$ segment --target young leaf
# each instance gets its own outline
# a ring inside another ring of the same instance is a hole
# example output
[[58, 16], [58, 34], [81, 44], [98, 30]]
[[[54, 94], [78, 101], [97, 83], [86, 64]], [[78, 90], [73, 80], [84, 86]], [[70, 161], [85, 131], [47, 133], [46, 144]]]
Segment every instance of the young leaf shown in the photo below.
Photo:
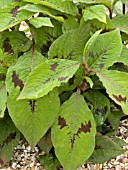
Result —
[[108, 98], [104, 95], [98, 91], [91, 90], [84, 93], [86, 94], [84, 95], [87, 99], [93, 106], [93, 112], [97, 127], [98, 126], [104, 125], [103, 124], [108, 116], [110, 112], [110, 103]]
[[84, 14], [83, 15], [85, 21], [96, 19], [100, 21], [101, 22], [106, 23], [106, 15], [105, 6], [101, 5], [92, 5], [94, 6], [90, 6], [84, 9], [86, 10], [83, 10]]
[[36, 99], [45, 95], [52, 90], [53, 90], [54, 87], [57, 87], [61, 85], [61, 83], [66, 83], [75, 73], [79, 67], [80, 64], [78, 62], [69, 60], [59, 59], [55, 59], [47, 61], [35, 68], [29, 76], [26, 82], [23, 90], [18, 98], [17, 98], [18, 100], [23, 99]]
[[103, 163], [110, 160], [110, 159], [114, 158], [119, 155], [124, 153], [124, 150], [117, 144], [109, 138], [106, 136], [104, 136], [99, 133], [97, 133], [96, 138], [96, 145], [95, 149], [93, 153], [89, 159], [89, 161], [91, 161], [93, 163]]
[[39, 28], [43, 26], [52, 27], [54, 27], [51, 22], [50, 19], [51, 18], [40, 17], [36, 17], [38, 18], [33, 18], [28, 21], [34, 26], [34, 27]]
[[18, 143], [20, 139], [20, 134], [18, 130], [13, 123], [9, 116], [5, 115], [6, 116], [2, 119], [0, 119], [0, 160], [3, 160], [1, 161], [0, 162], [3, 162], [1, 163], [6, 164], [11, 159], [13, 151], [15, 146], [17, 146]]
[[106, 89], [107, 93], [108, 93], [110, 98], [116, 102], [117, 104], [121, 106], [125, 114], [128, 114], [128, 90], [127, 83], [128, 73], [118, 71], [114, 70], [105, 70], [101, 73], [97, 72], [96, 73], [100, 80], [103, 84], [103, 85]]
[[128, 14], [124, 15], [120, 15], [113, 17], [112, 22], [115, 27], [120, 29], [122, 31], [128, 33]]
[[74, 60], [79, 61], [81, 62], [83, 58], [83, 51], [86, 43], [90, 37], [90, 31], [91, 27], [90, 24], [85, 24], [85, 26], [81, 27], [80, 28], [71, 30], [66, 32], [56, 40], [54, 41], [50, 47], [48, 54], [50, 59], [53, 58], [55, 58], [57, 55], [57, 58], [65, 58]]
[[122, 42], [119, 30], [115, 30], [104, 34], [99, 35], [96, 40], [90, 47], [88, 51], [86, 51], [86, 61], [88, 65], [91, 70], [93, 69], [98, 70], [106, 69], [110, 66], [114, 64], [113, 63], [117, 62], [119, 56], [120, 56], [122, 49]]
[[73, 93], [73, 94], [70, 98], [70, 99], [63, 103], [60, 109], [59, 115], [58, 118], [52, 127], [51, 136], [52, 134], [52, 140], [55, 150], [56, 155], [65, 170], [75, 170], [86, 160], [87, 160], [92, 153], [95, 145], [95, 135], [96, 131], [95, 122], [93, 116], [86, 103], [83, 96], [77, 93]]

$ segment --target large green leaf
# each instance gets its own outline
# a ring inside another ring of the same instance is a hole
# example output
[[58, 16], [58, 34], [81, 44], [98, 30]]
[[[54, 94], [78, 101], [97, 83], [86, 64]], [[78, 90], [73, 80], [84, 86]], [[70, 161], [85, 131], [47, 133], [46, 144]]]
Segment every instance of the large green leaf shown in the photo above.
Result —
[[38, 65], [46, 60], [41, 54], [36, 51], [35, 50], [34, 55], [33, 57], [31, 50], [30, 52], [24, 53], [24, 55], [19, 58], [14, 66], [9, 68], [7, 75], [6, 83], [6, 87], [9, 94], [8, 101], [7, 103], [8, 107], [9, 113], [12, 119], [16, 126], [23, 134], [32, 147], [33, 148], [50, 127], [53, 123], [58, 113], [59, 107], [59, 102], [58, 93], [56, 89], [44, 97], [37, 100], [27, 100], [17, 101], [16, 99], [19, 95], [23, 87], [29, 73]]
[[56, 40], [54, 41], [50, 47], [49, 52], [48, 54], [50, 59], [55, 57], [62, 58], [66, 58], [79, 61], [82, 61], [83, 57], [83, 52], [85, 45], [87, 41], [90, 37], [90, 28], [91, 30], [90, 24], [86, 24], [86, 25], [77, 29], [75, 29], [68, 31], [61, 36]]
[[96, 71], [96, 73], [100, 80], [103, 84], [103, 85], [106, 89], [106, 90], [110, 97], [112, 99], [119, 105], [121, 106], [125, 114], [128, 114], [128, 88], [127, 84], [128, 80], [128, 73], [118, 71], [114, 70], [105, 70], [102, 72], [101, 73]]
[[74, 3], [72, 2], [64, 2], [61, 0], [57, 1], [59, 0], [46, 0], [42, 1], [38, 0], [24, 0], [22, 1], [29, 2], [37, 4], [41, 4], [48, 7], [62, 12], [65, 13], [73, 15], [76, 15], [78, 11]]
[[24, 10], [17, 10], [21, 7], [19, 6], [23, 6], [25, 4], [21, 2], [16, 2], [14, 3], [8, 4], [8, 5], [0, 9], [0, 32], [1, 32], [20, 23], [22, 22], [20, 21], [23, 21], [29, 18], [33, 15], [35, 14], [32, 12], [31, 12]]
[[55, 150], [56, 155], [65, 170], [76, 170], [84, 161], [88, 159], [88, 158], [92, 153], [95, 146], [95, 135], [96, 131], [95, 122], [93, 116], [86, 103], [83, 96], [77, 93], [74, 93], [70, 98], [70, 99], [63, 103], [60, 109], [59, 115], [58, 118], [52, 127], [52, 140]]
[[52, 90], [53, 90], [53, 88], [61, 85], [61, 83], [66, 83], [75, 73], [79, 67], [80, 64], [78, 62], [69, 60], [59, 59], [54, 59], [47, 61], [42, 64], [41, 64], [36, 68], [35, 68], [29, 76], [26, 82], [23, 90], [18, 98], [19, 99], [35, 99], [41, 97], [45, 95]]
[[89, 161], [91, 161], [93, 163], [103, 163], [110, 160], [110, 159], [114, 158], [119, 155], [124, 153], [124, 150], [117, 144], [106, 136], [104, 136], [99, 133], [97, 133], [96, 138], [96, 145], [95, 149], [93, 153], [89, 159]]
[[108, 116], [110, 112], [110, 103], [108, 98], [100, 92], [95, 90], [96, 91], [92, 90], [84, 93], [86, 94], [84, 95], [87, 99], [93, 106], [93, 108], [92, 108], [94, 116], [97, 126], [99, 126], [103, 125], [103, 124]]
[[115, 30], [113, 31], [99, 35], [96, 40], [90, 47], [88, 51], [85, 51], [86, 61], [88, 65], [88, 66], [92, 71], [93, 69], [98, 70], [106, 69], [110, 66], [114, 64], [113, 63], [117, 62], [119, 56], [120, 56], [122, 49], [122, 42], [119, 30]]
[[101, 22], [106, 23], [106, 15], [105, 6], [101, 5], [92, 5], [94, 6], [90, 6], [86, 8], [84, 8], [86, 9], [82, 11], [84, 12], [83, 15], [85, 21], [90, 20], [96, 19], [100, 21]]
[[59, 100], [57, 90], [54, 90], [47, 95], [44, 96], [44, 97], [37, 100], [28, 100], [16, 101], [17, 96], [18, 98], [19, 93], [19, 89], [16, 88], [13, 92], [8, 98], [8, 107], [9, 113], [12, 119], [16, 126], [23, 134], [31, 146], [33, 148], [41, 138], [47, 131], [51, 126], [53, 123], [55, 119], [58, 114], [59, 108]]
[[112, 22], [114, 26], [122, 31], [127, 33], [128, 35], [128, 14], [124, 15], [120, 15], [113, 17]]
[[14, 148], [15, 147], [16, 147], [20, 139], [20, 134], [18, 130], [13, 123], [9, 116], [5, 115], [6, 116], [2, 119], [0, 119], [0, 163], [5, 164], [11, 160], [9, 159], [11, 159]]

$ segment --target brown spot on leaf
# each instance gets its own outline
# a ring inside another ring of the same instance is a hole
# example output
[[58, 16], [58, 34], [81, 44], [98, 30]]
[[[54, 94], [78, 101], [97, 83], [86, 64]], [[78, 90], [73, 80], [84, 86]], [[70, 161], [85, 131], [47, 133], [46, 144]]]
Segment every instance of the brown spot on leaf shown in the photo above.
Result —
[[14, 52], [11, 45], [9, 43], [10, 39], [9, 41], [9, 38], [6, 38], [3, 43], [4, 52], [8, 52], [8, 54], [14, 54]]
[[84, 125], [82, 122], [81, 127], [80, 129], [79, 127], [78, 134], [82, 132], [86, 133], [89, 132], [90, 132], [91, 124], [90, 119], [88, 123]]
[[99, 67], [101, 70], [104, 66], [104, 63], [103, 63], [99, 65]]
[[6, 139], [4, 142], [5, 143], [8, 145], [12, 140], [16, 138], [16, 131], [15, 133], [11, 133]]
[[117, 95], [119, 96], [113, 94], [113, 96], [118, 102], [122, 102], [126, 103], [126, 97], [123, 98], [121, 95]]
[[92, 51], [91, 53], [90, 51], [89, 56], [94, 58], [94, 55]]
[[51, 79], [52, 78], [48, 78], [44, 83], [44, 84], [48, 83]]
[[74, 84], [75, 76], [75, 74], [73, 77], [69, 79], [69, 86], [70, 86]]
[[16, 16], [18, 12], [19, 6], [14, 6], [16, 7], [12, 9], [10, 13], [12, 14], [12, 17], [16, 17]]
[[12, 79], [12, 83], [13, 82], [15, 87], [19, 86], [20, 88], [20, 92], [22, 90], [24, 85], [22, 81], [22, 79], [21, 81], [15, 71], [13, 71]]
[[60, 116], [59, 115], [58, 121], [58, 125], [62, 126], [60, 128], [60, 129], [64, 128], [66, 125], [67, 127], [65, 119]]
[[36, 100], [30, 100], [31, 111], [34, 112], [35, 110], [35, 106]]
[[55, 70], [59, 64], [57, 62], [53, 64], [52, 64], [50, 69], [54, 71], [55, 71]]
[[68, 78], [68, 76], [64, 77], [62, 77], [58, 78], [58, 81], [62, 81]]

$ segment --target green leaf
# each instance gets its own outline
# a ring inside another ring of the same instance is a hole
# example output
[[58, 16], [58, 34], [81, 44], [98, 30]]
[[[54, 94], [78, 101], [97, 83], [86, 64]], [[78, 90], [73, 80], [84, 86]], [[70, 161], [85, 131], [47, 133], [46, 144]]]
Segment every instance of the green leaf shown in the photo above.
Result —
[[113, 63], [117, 62], [119, 56], [120, 56], [122, 49], [122, 42], [119, 30], [115, 30], [113, 31], [99, 35], [96, 40], [90, 47], [88, 51], [86, 51], [86, 61], [88, 66], [92, 71], [93, 69], [101, 71], [102, 69], [106, 69], [112, 65], [113, 65]]
[[113, 140], [113, 141], [119, 145], [121, 147], [125, 146], [126, 144], [126, 142], [124, 140], [119, 138], [115, 136]]
[[15, 147], [17, 146], [20, 139], [20, 134], [19, 132], [13, 123], [9, 116], [5, 115], [6, 116], [2, 119], [0, 119], [0, 130], [1, 128], [0, 133], [0, 159], [1, 159], [3, 164], [5, 164], [11, 160], [9, 159], [11, 159], [14, 148]]
[[60, 58], [65, 58], [74, 60], [82, 62], [83, 58], [83, 51], [86, 43], [90, 37], [90, 31], [91, 27], [90, 24], [86, 24], [86, 25], [77, 29], [75, 29], [68, 31], [61, 36], [56, 40], [54, 41], [50, 47], [48, 54], [50, 59], [53, 58], [57, 57]]
[[55, 19], [56, 20], [63, 22], [64, 20], [62, 16], [55, 16], [59, 14], [58, 11], [57, 11], [53, 9], [51, 9], [46, 6], [45, 6], [38, 4], [28, 4], [26, 5], [21, 7], [20, 9], [23, 10], [21, 9], [26, 10], [31, 12], [35, 12], [38, 13], [36, 12], [42, 13], [49, 16], [50, 17]]
[[95, 122], [93, 116], [86, 103], [83, 96], [77, 93], [74, 93], [70, 98], [70, 99], [63, 103], [60, 109], [59, 115], [58, 118], [52, 127], [52, 131], [51, 131], [53, 146], [54, 146], [56, 155], [65, 170], [76, 170], [84, 161], [88, 159], [88, 157], [92, 154], [95, 144], [95, 135], [96, 131]]
[[0, 34], [1, 38], [0, 42], [0, 46], [4, 52], [7, 52], [8, 54], [11, 53], [12, 50], [12, 53], [19, 52], [24, 52], [29, 50], [31, 46], [32, 42], [29, 38], [27, 38], [24, 32], [18, 31], [12, 31], [10, 32], [7, 31], [3, 32]]
[[29, 2], [36, 4], [41, 4], [45, 6], [59, 11], [65, 13], [72, 15], [76, 15], [78, 11], [77, 8], [73, 2], [64, 2], [61, 0], [57, 1], [59, 0], [46, 0], [42, 1], [38, 0], [24, 0], [22, 1]]
[[114, 111], [110, 113], [108, 117], [108, 120], [112, 127], [116, 130], [118, 130], [119, 124], [120, 124], [120, 120], [123, 114], [121, 111]]
[[67, 16], [68, 18], [64, 20], [62, 30], [63, 28], [63, 33], [65, 33], [67, 31], [71, 31], [69, 30], [75, 29], [79, 27], [79, 23], [78, 22], [74, 16], [69, 15]]
[[119, 62], [123, 63], [128, 66], [128, 56], [127, 58], [128, 54], [128, 48], [125, 47], [127, 46], [123, 46], [123, 47], [120, 57], [119, 57], [117, 62]]
[[0, 9], [0, 32], [1, 32], [20, 23], [22, 22], [20, 21], [23, 21], [29, 18], [33, 15], [35, 14], [32, 12], [31, 12], [24, 10], [19, 11], [20, 6], [24, 5], [24, 3], [20, 2], [14, 2], [16, 3], [9, 4], [6, 6]]
[[[98, 4], [102, 4], [109, 8], [111, 8], [111, 0], [106, 0], [108, 1], [104, 0], [75, 0], [75, 2], [79, 2], [91, 5], [95, 4], [93, 5]], [[65, 1], [74, 1], [72, 0], [62, 0]]]
[[104, 31], [102, 32], [108, 32], [114, 30], [114, 25], [113, 27], [112, 20], [108, 17], [110, 16], [106, 15], [106, 23], [100, 22], [99, 20], [95, 19], [88, 21], [89, 22], [92, 24], [93, 32], [95, 32], [100, 29]]
[[48, 155], [43, 155], [42, 157], [42, 154], [39, 158], [40, 163], [43, 167], [44, 168], [47, 170], [58, 170], [60, 166], [61, 166], [59, 162], [56, 158], [56, 157], [50, 154]]
[[52, 146], [51, 135], [51, 131], [48, 131], [40, 140], [38, 143], [39, 148], [47, 154], [49, 154], [50, 151], [53, 145]]
[[91, 78], [87, 76], [84, 76], [85, 80], [89, 83], [90, 87], [92, 88], [94, 84]]
[[99, 133], [97, 133], [96, 138], [96, 145], [95, 149], [93, 153], [89, 159], [89, 161], [91, 161], [93, 163], [103, 163], [110, 160], [110, 159], [114, 158], [119, 155], [124, 153], [124, 150], [117, 144], [109, 138], [106, 136], [104, 136]]
[[106, 89], [107, 93], [108, 93], [110, 98], [116, 102], [117, 104], [121, 106], [125, 114], [128, 114], [128, 90], [127, 83], [128, 73], [118, 71], [114, 70], [104, 70], [102, 73], [98, 72], [96, 72], [96, 73], [100, 80], [103, 84], [103, 85]]
[[112, 22], [115, 27], [128, 34], [128, 14], [124, 15], [120, 15], [113, 17]]
[[41, 138], [47, 131], [50, 128], [54, 121], [58, 113], [59, 109], [59, 104], [60, 104], [57, 90], [55, 89], [47, 95], [44, 96], [44, 97], [37, 100], [27, 100], [17, 101], [16, 99], [19, 95], [23, 87], [29, 73], [38, 65], [46, 60], [41, 54], [36, 51], [34, 52], [34, 56], [32, 55], [32, 51], [29, 51], [19, 58], [14, 66], [9, 68], [8, 71], [6, 81], [6, 88], [9, 94], [7, 105], [8, 107], [9, 114], [16, 126], [22, 133], [25, 137], [31, 146], [33, 148]]
[[[69, 60], [59, 59], [54, 59], [45, 62], [42, 64], [41, 64], [36, 68], [35, 68], [29, 76], [26, 82], [23, 90], [18, 98], [18, 100], [23, 99], [35, 99], [41, 97], [45, 95], [52, 90], [53, 90], [54, 87], [57, 87], [61, 85], [61, 83], [66, 83], [75, 73], [79, 67], [80, 64], [78, 62]], [[37, 87], [38, 85], [38, 89]]]
[[9, 113], [13, 121], [18, 129], [22, 132], [26, 139], [28, 141], [32, 148], [34, 148], [34, 147], [41, 138], [47, 131], [50, 128], [54, 121], [58, 113], [59, 109], [59, 100], [57, 90], [54, 90], [47, 95], [44, 96], [44, 97], [37, 100], [28, 100], [16, 101], [16, 97], [17, 98], [19, 94], [19, 90], [17, 89], [15, 89], [12, 94], [8, 97], [8, 107]]
[[101, 5], [92, 5], [94, 6], [90, 6], [84, 9], [86, 10], [83, 10], [84, 14], [83, 15], [85, 21], [92, 20], [92, 19], [96, 19], [100, 21], [101, 22], [106, 23], [106, 15], [105, 6]]
[[52, 27], [54, 27], [51, 22], [50, 19], [51, 18], [40, 17], [36, 17], [38, 18], [33, 18], [28, 21], [34, 26], [34, 27], [39, 28], [43, 26]]
[[87, 42], [85, 46], [84, 53], [85, 58], [89, 53], [91, 47], [94, 42], [95, 44], [95, 42], [97, 39], [101, 31], [100, 29], [98, 32], [97, 30]]
[[1, 119], [4, 115], [4, 112], [6, 108], [7, 97], [7, 93], [5, 84], [2, 85], [4, 86], [0, 86], [0, 117]]
[[91, 90], [84, 93], [86, 94], [84, 95], [87, 99], [93, 106], [93, 112], [97, 127], [98, 126], [104, 125], [103, 124], [108, 116], [110, 112], [110, 103], [108, 98], [100, 92], [98, 91]]

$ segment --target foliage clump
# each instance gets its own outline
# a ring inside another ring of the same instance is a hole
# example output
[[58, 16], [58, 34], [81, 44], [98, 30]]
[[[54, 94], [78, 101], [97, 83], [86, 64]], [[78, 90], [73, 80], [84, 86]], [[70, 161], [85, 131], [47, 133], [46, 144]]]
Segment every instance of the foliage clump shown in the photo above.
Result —
[[[128, 114], [128, 60], [127, 58], [128, 50], [127, 46], [128, 42], [128, 17], [126, 5], [128, 5], [127, 0], [116, 0], [112, 1], [100, 0], [43, 0], [9, 0], [0, 2], [0, 163], [4, 164], [10, 160], [14, 148], [23, 135], [33, 149], [36, 144], [40, 149], [45, 151], [46, 155], [40, 158], [43, 166], [47, 169], [57, 169], [60, 165], [66, 170], [75, 170], [85, 162], [102, 163], [111, 159], [124, 152], [122, 147], [125, 143], [115, 136], [121, 118]], [[20, 29], [24, 21], [28, 28], [21, 32]], [[121, 13], [118, 13], [117, 6], [118, 2], [122, 7]]]

